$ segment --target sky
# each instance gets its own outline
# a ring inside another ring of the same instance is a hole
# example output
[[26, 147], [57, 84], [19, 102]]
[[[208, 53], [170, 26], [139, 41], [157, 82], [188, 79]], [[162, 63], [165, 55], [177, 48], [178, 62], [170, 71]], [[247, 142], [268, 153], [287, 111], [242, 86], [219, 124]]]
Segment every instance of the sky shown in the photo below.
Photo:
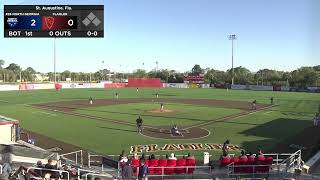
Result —
[[[97, 71], [103, 67], [118, 72], [131, 72], [139, 67], [149, 71], [156, 67], [155, 61], [159, 61], [159, 69], [174, 69], [181, 72], [189, 70], [197, 63], [203, 68], [212, 68], [220, 70], [226, 70], [231, 68], [231, 43], [228, 39], [228, 34], [236, 34], [238, 39], [234, 41], [234, 66], [243, 66], [254, 72], [264, 68], [279, 70], [291, 71], [302, 66], [320, 65], [320, 0], [314, 0], [0, 0], [0, 10], [6, 4], [34, 5], [39, 4], [68, 4], [72, 5], [91, 4], [103, 4], [105, 9], [104, 16], [104, 29], [105, 37], [93, 39], [79, 38], [60, 38], [56, 40], [56, 48], [57, 71], [63, 71], [67, 69], [72, 71], [93, 72]], [[50, 38], [22, 38], [16, 39], [3, 37], [3, 30], [1, 25], [0, 32], [0, 58], [6, 61], [5, 67], [10, 63], [16, 63], [25, 68], [30, 66], [41, 72], [53, 72], [53, 48], [54, 40]], [[1, 10], [0, 23], [3, 24], [3, 10]]]

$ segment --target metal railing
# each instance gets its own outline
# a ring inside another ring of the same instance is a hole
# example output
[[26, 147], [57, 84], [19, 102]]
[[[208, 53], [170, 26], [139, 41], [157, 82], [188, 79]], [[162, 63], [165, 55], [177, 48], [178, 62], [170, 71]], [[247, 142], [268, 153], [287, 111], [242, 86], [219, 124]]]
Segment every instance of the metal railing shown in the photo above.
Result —
[[[264, 154], [265, 157], [270, 157], [274, 158], [272, 164], [265, 164], [261, 165], [251, 164], [235, 165], [234, 162], [231, 163], [227, 165], [227, 169], [228, 177], [232, 176], [247, 175], [254, 177], [259, 174], [268, 174], [268, 175], [272, 174], [280, 178], [281, 177], [287, 177], [288, 173], [292, 173], [295, 168], [296, 168], [300, 169], [302, 160], [301, 159], [301, 150], [299, 150], [294, 153], [271, 154]], [[266, 172], [262, 172], [256, 171], [261, 167], [267, 167], [271, 168]], [[239, 171], [242, 167], [243, 169], [247, 168], [250, 168], [250, 172], [244, 171]], [[237, 168], [238, 172], [234, 172]]]
[[[59, 158], [68, 160], [69, 161], [75, 163], [75, 165], [78, 165], [79, 160], [78, 159], [79, 155], [80, 157], [80, 166], [83, 166], [83, 150], [80, 150], [72, 152], [59, 155]], [[67, 156], [75, 156], [75, 160], [71, 160], [70, 158], [66, 157]]]
[[[113, 160], [114, 160], [118, 161], [119, 155], [107, 155], [104, 157], [108, 157], [112, 159]], [[132, 154], [128, 154], [130, 155], [127, 155], [128, 160], [129, 159], [135, 156]], [[184, 155], [185, 156], [187, 155], [175, 154], [176, 157], [181, 157], [181, 159]], [[156, 158], [163, 156], [166, 156], [164, 155], [155, 155]], [[234, 154], [230, 154], [229, 153], [230, 157], [234, 157], [236, 155]], [[152, 154], [145, 154], [145, 156], [146, 158]], [[139, 157], [141, 157], [141, 154], [136, 155]], [[209, 155], [209, 157], [211, 157], [214, 155]]]
[[[261, 175], [273, 175], [279, 177], [286, 176], [286, 172], [283, 172], [282, 169], [285, 169], [286, 165], [281, 164], [275, 165], [277, 164], [271, 165], [272, 164], [268, 165], [235, 165], [234, 163], [230, 163], [232, 164], [227, 165], [227, 175], [228, 177], [235, 176], [249, 176], [253, 178], [254, 178]], [[261, 168], [268, 168], [268, 170], [264, 169], [264, 170], [259, 169]]]
[[104, 177], [104, 179], [108, 179], [113, 180], [115, 179], [113, 176], [104, 174], [89, 173], [88, 172], [85, 176], [85, 179], [87, 180], [89, 175], [90, 176], [92, 176], [90, 177], [94, 179], [96, 177]]
[[[212, 171], [211, 166], [156, 166], [154, 167], [147, 167], [149, 168], [149, 172], [148, 177], [161, 177], [162, 179], [169, 176], [176, 176], [174, 177], [181, 176], [186, 176], [190, 175], [195, 176], [199, 175], [212, 177]], [[139, 167], [134, 167], [135, 171], [134, 169], [136, 175], [135, 176], [138, 180], [139, 171]], [[118, 177], [122, 174], [121, 169], [120, 167], [120, 171]], [[150, 173], [152, 171], [155, 173]]]
[[27, 169], [27, 172], [28, 174], [31, 169], [34, 170], [39, 170], [49, 172], [47, 171], [52, 172], [59, 172], [60, 177], [61, 176], [63, 172], [64, 173], [67, 173], [67, 180], [71, 179], [70, 178], [70, 175], [68, 171], [62, 170], [48, 169], [44, 168], [30, 167]]

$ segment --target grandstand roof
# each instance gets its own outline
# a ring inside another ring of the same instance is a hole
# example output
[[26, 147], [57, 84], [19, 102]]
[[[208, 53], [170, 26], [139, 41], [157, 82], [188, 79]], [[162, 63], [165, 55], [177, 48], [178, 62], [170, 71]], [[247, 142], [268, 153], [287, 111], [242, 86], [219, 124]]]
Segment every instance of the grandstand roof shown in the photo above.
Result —
[[11, 124], [18, 124], [19, 121], [8, 117], [2, 116], [0, 114], [0, 125]]

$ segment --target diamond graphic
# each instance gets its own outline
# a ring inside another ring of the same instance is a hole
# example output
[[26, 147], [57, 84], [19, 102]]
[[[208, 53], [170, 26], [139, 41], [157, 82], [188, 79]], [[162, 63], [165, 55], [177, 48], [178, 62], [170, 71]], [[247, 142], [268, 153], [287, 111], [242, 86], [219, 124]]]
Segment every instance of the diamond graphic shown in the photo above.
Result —
[[91, 22], [96, 26], [97, 26], [102, 22], [97, 18], [96, 18]]
[[92, 22], [87, 18], [86, 18], [81, 22], [86, 26], [87, 26]]
[[92, 12], [86, 17], [89, 18], [90, 21], [93, 21], [96, 17]]

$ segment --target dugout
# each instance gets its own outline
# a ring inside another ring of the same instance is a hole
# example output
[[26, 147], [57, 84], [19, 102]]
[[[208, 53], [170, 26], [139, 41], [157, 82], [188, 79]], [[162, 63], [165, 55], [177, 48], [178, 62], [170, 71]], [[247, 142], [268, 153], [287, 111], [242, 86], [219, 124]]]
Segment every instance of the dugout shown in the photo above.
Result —
[[11, 142], [15, 142], [16, 141], [16, 137], [18, 125], [19, 124], [18, 120], [13, 119], [11, 118], [5, 117], [0, 115], [0, 130], [1, 134], [0, 139], [0, 144], [7, 144]]

